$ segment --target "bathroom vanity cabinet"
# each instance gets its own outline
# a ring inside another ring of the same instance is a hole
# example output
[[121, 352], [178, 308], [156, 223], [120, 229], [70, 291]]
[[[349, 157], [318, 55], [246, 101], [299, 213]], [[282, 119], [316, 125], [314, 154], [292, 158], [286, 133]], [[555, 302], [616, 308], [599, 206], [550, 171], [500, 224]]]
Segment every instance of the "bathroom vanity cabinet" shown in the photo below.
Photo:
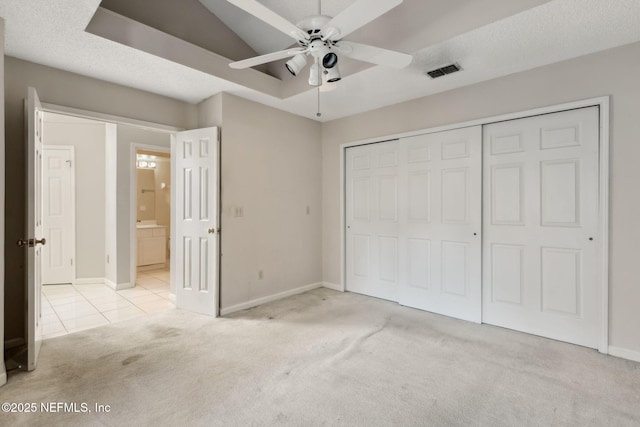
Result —
[[146, 266], [166, 263], [166, 249], [167, 241], [166, 226], [148, 225], [137, 226], [137, 266]]

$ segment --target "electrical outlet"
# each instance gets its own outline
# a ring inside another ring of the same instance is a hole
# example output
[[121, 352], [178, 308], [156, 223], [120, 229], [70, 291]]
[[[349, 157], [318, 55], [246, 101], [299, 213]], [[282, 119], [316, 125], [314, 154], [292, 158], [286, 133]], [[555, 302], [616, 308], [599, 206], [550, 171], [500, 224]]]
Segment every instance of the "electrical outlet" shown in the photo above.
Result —
[[259, 270], [258, 273], [258, 279], [261, 280], [262, 280], [264, 276], [263, 274], [263, 270]]

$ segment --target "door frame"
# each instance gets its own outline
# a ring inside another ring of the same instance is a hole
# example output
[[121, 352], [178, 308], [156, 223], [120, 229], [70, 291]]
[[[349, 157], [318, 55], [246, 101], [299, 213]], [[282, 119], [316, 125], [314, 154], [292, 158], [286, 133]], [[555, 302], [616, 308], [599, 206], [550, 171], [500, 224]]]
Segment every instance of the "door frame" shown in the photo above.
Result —
[[[137, 206], [137, 174], [136, 170], [137, 163], [136, 158], [137, 152], [139, 149], [170, 154], [170, 169], [172, 172], [174, 159], [171, 140], [168, 147], [158, 146], [154, 145], [137, 143], [133, 142], [130, 146], [130, 162], [129, 166], [130, 180], [130, 260], [130, 281], [131, 287], [135, 287], [137, 276]], [[171, 225], [170, 242], [173, 242], [173, 208], [170, 211], [170, 223]], [[175, 304], [175, 294], [171, 291], [170, 296], [171, 302]], [[172, 284], [174, 280], [170, 280]]]
[[[70, 203], [72, 208], [71, 211], [71, 219], [72, 225], [71, 236], [72, 240], [71, 251], [71, 255], [73, 260], [72, 269], [72, 283], [76, 283], [77, 279], [76, 237], [76, 206], [75, 183], [75, 173], [76, 169], [75, 156], [75, 147], [70, 145], [57, 145], [43, 144], [43, 153], [48, 150], [68, 150], [70, 153], [70, 157], [72, 164], [72, 171], [70, 179], [71, 192], [70, 193], [71, 198]], [[44, 135], [46, 141], [46, 132]], [[44, 195], [44, 187], [43, 188], [43, 197]]]
[[599, 221], [598, 227], [601, 237], [598, 243], [598, 255], [600, 259], [598, 270], [601, 300], [601, 316], [600, 335], [598, 351], [605, 354], [609, 354], [609, 205], [609, 180], [610, 110], [610, 96], [603, 96], [510, 113], [446, 125], [422, 129], [415, 131], [387, 135], [346, 143], [340, 145], [340, 283], [337, 289], [344, 292], [346, 288], [346, 185], [345, 179], [346, 171], [346, 149], [350, 147], [387, 141], [406, 137], [446, 131], [456, 129], [524, 118], [582, 108], [595, 106], [599, 107]]

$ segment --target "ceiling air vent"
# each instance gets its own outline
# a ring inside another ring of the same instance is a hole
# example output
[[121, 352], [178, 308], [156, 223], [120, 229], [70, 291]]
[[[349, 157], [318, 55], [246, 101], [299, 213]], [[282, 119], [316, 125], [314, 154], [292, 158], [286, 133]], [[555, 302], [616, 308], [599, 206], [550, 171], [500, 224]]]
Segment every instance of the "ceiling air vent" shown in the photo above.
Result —
[[460, 71], [461, 67], [457, 64], [452, 64], [448, 65], [429, 71], [428, 70], [425, 74], [429, 76], [434, 79], [437, 78]]

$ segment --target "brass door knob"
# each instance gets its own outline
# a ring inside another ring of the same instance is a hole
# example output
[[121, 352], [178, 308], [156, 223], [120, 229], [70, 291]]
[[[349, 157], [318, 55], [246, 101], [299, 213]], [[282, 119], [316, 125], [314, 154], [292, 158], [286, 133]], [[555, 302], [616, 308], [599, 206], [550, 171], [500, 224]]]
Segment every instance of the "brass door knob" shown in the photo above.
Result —
[[46, 239], [44, 238], [40, 239], [36, 239], [30, 238], [32, 239], [23, 240], [25, 239], [19, 239], [16, 243], [18, 247], [23, 247], [25, 246], [30, 247], [34, 247], [38, 244], [46, 245]]
[[208, 231], [209, 234], [214, 234], [216, 230], [213, 228], [209, 228]]

